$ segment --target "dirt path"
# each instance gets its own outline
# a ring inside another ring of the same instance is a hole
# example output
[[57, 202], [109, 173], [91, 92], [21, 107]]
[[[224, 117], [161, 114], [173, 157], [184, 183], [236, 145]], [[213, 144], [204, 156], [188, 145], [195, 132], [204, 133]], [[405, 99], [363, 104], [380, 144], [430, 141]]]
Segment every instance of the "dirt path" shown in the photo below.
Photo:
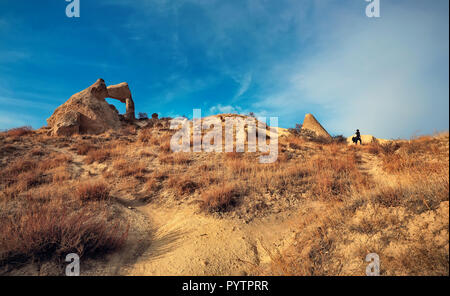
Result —
[[[232, 218], [218, 218], [210, 214], [199, 211], [198, 205], [182, 204], [166, 204], [135, 202], [130, 197], [116, 197], [117, 201], [124, 206], [125, 214], [132, 226], [129, 237], [129, 243], [123, 251], [111, 255], [104, 263], [94, 263], [88, 274], [131, 275], [167, 275], [171, 276], [182, 275], [246, 275], [254, 273], [255, 268], [270, 262], [270, 257], [266, 250], [273, 254], [292, 245], [298, 227], [295, 222], [298, 214], [298, 209], [294, 208], [262, 218], [256, 218], [247, 223], [240, 219]], [[99, 175], [104, 165], [88, 165], [83, 162], [84, 157], [66, 149], [54, 149], [72, 156], [71, 170], [78, 178]]]
[[293, 236], [294, 225], [293, 220], [293, 212], [282, 213], [254, 221], [247, 225], [242, 220], [220, 219], [198, 212], [196, 206], [183, 205], [176, 208], [170, 208], [153, 204], [148, 204], [138, 209], [148, 216], [155, 230], [150, 246], [141, 257], [137, 259], [136, 263], [122, 269], [120, 273], [124, 275], [242, 275], [251, 274], [253, 268], [270, 260], [265, 248], [273, 251], [288, 246]]
[[382, 168], [382, 163], [378, 156], [371, 154], [367, 152], [362, 151], [358, 154], [361, 156], [361, 162], [359, 166], [359, 168], [362, 172], [366, 173], [370, 176], [372, 177], [373, 182], [377, 183], [378, 184], [385, 183], [388, 178], [389, 178]]

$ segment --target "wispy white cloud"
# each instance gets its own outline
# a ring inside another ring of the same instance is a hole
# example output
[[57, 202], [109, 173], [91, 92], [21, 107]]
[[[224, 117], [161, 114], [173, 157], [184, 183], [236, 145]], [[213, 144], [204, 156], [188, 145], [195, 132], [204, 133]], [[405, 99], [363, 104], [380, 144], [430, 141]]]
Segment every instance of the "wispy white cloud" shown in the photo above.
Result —
[[33, 101], [8, 97], [0, 96], [0, 104], [4, 107], [14, 106], [17, 107], [26, 107], [27, 109], [32, 108], [30, 109], [35, 109], [50, 110], [55, 107], [53, 104], [42, 102]]
[[237, 82], [240, 84], [240, 87], [233, 99], [233, 100], [237, 99], [243, 95], [245, 93], [246, 93], [250, 86], [252, 81], [252, 73], [250, 72], [244, 75], [242, 79]]
[[24, 126], [29, 126], [36, 122], [36, 117], [21, 113], [6, 111], [0, 111], [0, 129], [4, 129], [2, 130]]
[[316, 41], [317, 51], [306, 58], [302, 57], [278, 69], [271, 77], [277, 76], [286, 82], [277, 90], [272, 92], [253, 105], [258, 108], [266, 108], [281, 116], [301, 120], [306, 108], [319, 110], [324, 116], [323, 124], [332, 132], [349, 135], [357, 128], [380, 137], [409, 137], [415, 132], [427, 133], [438, 127], [442, 129], [448, 126], [449, 115], [448, 110], [448, 66], [448, 51], [448, 16], [437, 18], [429, 11], [412, 6], [384, 5], [382, 18], [377, 20], [365, 18], [348, 11], [343, 16], [328, 20], [326, 30], [322, 31]]
[[238, 106], [224, 105], [218, 104], [218, 105], [210, 107], [208, 116], [209, 115], [219, 114], [226, 113], [243, 114], [243, 109]]

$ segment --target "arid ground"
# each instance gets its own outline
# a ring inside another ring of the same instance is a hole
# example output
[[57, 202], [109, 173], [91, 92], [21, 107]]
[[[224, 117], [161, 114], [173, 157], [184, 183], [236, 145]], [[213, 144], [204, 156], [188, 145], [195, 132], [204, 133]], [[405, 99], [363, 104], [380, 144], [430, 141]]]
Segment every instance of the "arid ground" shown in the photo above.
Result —
[[380, 256], [381, 275], [449, 275], [449, 134], [445, 133], [405, 140], [391, 141], [382, 144], [372, 143], [361, 146], [348, 145], [341, 137], [328, 140], [307, 138], [288, 132], [279, 138], [279, 159], [273, 164], [258, 164], [258, 153], [173, 153], [170, 149], [171, 131], [163, 119], [145, 127], [133, 125], [98, 135], [50, 136], [44, 131], [19, 128], [0, 133], [0, 275], [64, 275], [66, 254], [74, 252], [81, 255], [81, 275], [365, 275], [367, 254], [376, 253]]

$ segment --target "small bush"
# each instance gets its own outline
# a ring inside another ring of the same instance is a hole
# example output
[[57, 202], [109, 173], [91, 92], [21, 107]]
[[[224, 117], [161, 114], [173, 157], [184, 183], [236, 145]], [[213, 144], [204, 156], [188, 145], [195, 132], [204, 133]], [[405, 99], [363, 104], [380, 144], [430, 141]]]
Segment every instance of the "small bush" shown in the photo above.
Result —
[[122, 135], [126, 136], [135, 135], [136, 135], [136, 127], [132, 125], [128, 125], [128, 126], [122, 129], [121, 131]]
[[59, 259], [69, 253], [76, 253], [82, 256], [93, 256], [102, 255], [108, 252], [119, 249], [125, 243], [129, 229], [121, 224], [108, 222], [104, 214], [85, 206], [77, 212], [66, 208], [62, 209], [54, 204], [45, 204], [40, 206], [35, 206], [19, 211], [13, 215], [1, 217], [0, 222], [1, 226], [0, 231], [0, 266], [8, 264], [24, 263], [31, 259], [44, 260], [54, 257]]
[[216, 212], [225, 211], [236, 204], [236, 199], [239, 195], [238, 187], [234, 184], [220, 184], [218, 185], [214, 185], [212, 186], [201, 194], [201, 199], [203, 203], [202, 208], [210, 212]]
[[46, 159], [39, 164], [40, 169], [44, 170], [44, 171], [59, 167], [64, 166], [71, 161], [71, 157], [65, 154], [61, 153], [55, 153], [50, 155], [48, 159]]
[[110, 152], [111, 151], [100, 149], [98, 150], [89, 150], [89, 151], [86, 156], [85, 161], [86, 164], [91, 164], [95, 162], [101, 163], [109, 159], [111, 155]]
[[145, 128], [140, 131], [138, 135], [138, 141], [142, 143], [149, 143], [153, 136], [152, 134], [152, 130], [148, 128]]
[[95, 150], [95, 147], [89, 144], [85, 143], [82, 143], [75, 146], [75, 149], [78, 155], [87, 155], [87, 153], [91, 150]]
[[345, 144], [347, 143], [347, 139], [342, 135], [338, 135], [333, 137], [333, 142], [336, 143], [341, 144]]
[[138, 115], [138, 119], [143, 120], [148, 119], [148, 115], [147, 113], [139, 112]]
[[93, 201], [106, 200], [110, 198], [110, 190], [106, 183], [105, 183], [101, 181], [96, 181], [98, 182], [89, 182], [83, 183], [79, 185], [76, 191], [76, 194], [79, 199], [83, 201]]
[[192, 193], [199, 187], [198, 184], [186, 176], [182, 176], [182, 177], [175, 175], [171, 175], [173, 176], [170, 176], [167, 182], [168, 186], [174, 190], [177, 194], [181, 195], [186, 194], [190, 194]]
[[7, 136], [14, 137], [19, 137], [30, 134], [33, 132], [32, 128], [29, 126], [25, 126], [23, 127], [15, 128], [11, 129], [6, 132]]

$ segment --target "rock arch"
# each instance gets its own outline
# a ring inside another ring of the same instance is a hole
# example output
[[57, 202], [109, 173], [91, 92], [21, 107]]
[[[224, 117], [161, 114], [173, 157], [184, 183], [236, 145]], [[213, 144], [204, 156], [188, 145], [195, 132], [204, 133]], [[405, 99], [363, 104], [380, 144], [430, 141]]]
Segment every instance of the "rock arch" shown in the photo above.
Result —
[[121, 101], [121, 102], [126, 104], [126, 109], [125, 118], [128, 120], [135, 120], [135, 109], [134, 102], [132, 98], [131, 92], [127, 83], [125, 82], [115, 85], [108, 86], [107, 89], [108, 94], [107, 97]]
[[84, 90], [71, 96], [67, 101], [56, 109], [50, 118], [46, 120], [49, 128], [49, 134], [54, 135], [71, 135], [77, 133], [85, 133], [96, 134], [101, 133], [109, 129], [117, 129], [121, 127], [121, 121], [118, 113], [114, 106], [107, 103], [105, 99], [108, 98], [116, 99], [126, 104], [126, 110], [125, 119], [131, 121], [135, 121], [135, 107], [129, 87], [126, 82], [107, 87], [103, 79], [98, 79], [96, 83]]

